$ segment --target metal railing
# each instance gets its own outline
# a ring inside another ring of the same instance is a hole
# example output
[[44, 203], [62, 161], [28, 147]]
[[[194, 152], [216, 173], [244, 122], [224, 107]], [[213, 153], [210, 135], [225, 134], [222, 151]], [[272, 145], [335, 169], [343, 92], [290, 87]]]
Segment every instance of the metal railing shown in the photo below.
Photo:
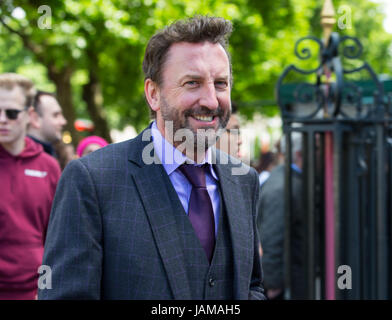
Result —
[[[293, 281], [291, 267], [293, 253], [289, 244], [293, 241], [300, 241], [303, 277], [306, 283], [304, 297], [308, 299], [388, 299], [392, 297], [391, 290], [392, 177], [392, 94], [385, 94], [383, 84], [368, 63], [360, 61], [362, 46], [359, 40], [348, 36], [340, 37], [338, 33], [332, 33], [326, 45], [317, 38], [307, 37], [298, 40], [295, 47], [295, 55], [302, 60], [314, 59], [309, 48], [299, 49], [307, 40], [318, 46], [317, 67], [309, 69], [302, 69], [290, 64], [283, 72], [276, 85], [276, 96], [281, 112], [287, 144], [286, 153], [286, 176], [285, 193], [286, 215], [285, 245], [286, 297], [291, 298]], [[303, 139], [302, 200], [301, 226], [293, 226], [291, 161], [291, 136], [293, 132], [301, 132]], [[293, 229], [299, 228], [300, 240], [293, 238], [299, 233]], [[363, 87], [364, 79], [368, 85]]]

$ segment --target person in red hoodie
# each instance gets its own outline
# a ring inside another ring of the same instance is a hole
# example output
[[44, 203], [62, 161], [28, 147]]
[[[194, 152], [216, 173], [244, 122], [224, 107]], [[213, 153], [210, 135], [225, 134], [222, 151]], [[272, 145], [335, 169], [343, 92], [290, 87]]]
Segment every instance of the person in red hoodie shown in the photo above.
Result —
[[45, 238], [52, 202], [61, 172], [56, 160], [44, 152], [41, 146], [25, 135], [33, 108], [31, 104], [35, 91], [33, 83], [28, 79], [20, 75], [12, 73], [0, 74], [0, 183], [1, 187], [0, 200], [0, 299], [9, 299], [13, 300], [26, 299], [35, 299], [37, 290], [38, 270], [42, 262]]

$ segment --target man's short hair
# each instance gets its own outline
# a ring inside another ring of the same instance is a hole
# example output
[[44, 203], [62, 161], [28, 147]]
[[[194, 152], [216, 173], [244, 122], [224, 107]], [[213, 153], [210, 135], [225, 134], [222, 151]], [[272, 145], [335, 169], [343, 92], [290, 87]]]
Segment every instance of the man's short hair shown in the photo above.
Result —
[[34, 97], [36, 92], [33, 82], [29, 79], [21, 75], [14, 73], [4, 73], [0, 75], [0, 88], [2, 88], [11, 91], [16, 87], [20, 87], [25, 97], [25, 105], [24, 103], [25, 108], [32, 106]]
[[43, 115], [42, 113], [40, 99], [41, 97], [47, 95], [45, 96], [50, 96], [54, 98], [56, 98], [56, 96], [52, 93], [40, 90], [37, 90], [37, 91], [34, 97], [33, 102], [33, 106], [36, 112], [41, 116]]
[[[195, 17], [177, 21], [158, 32], [150, 39], [147, 45], [143, 62], [143, 70], [145, 75], [145, 79], [149, 78], [159, 85], [162, 85], [162, 69], [167, 57], [167, 54], [171, 45], [180, 42], [199, 43], [207, 41], [215, 44], [217, 43], [221, 44], [227, 54], [230, 62], [230, 56], [228, 50], [228, 39], [232, 31], [232, 26], [231, 22], [219, 17], [212, 17], [196, 15]], [[231, 74], [231, 65], [230, 72]]]

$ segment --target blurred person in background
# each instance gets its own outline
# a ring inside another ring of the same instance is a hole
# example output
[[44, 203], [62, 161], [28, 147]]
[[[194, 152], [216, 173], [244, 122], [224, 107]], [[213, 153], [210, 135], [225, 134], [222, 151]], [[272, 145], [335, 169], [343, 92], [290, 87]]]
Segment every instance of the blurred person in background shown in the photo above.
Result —
[[[260, 215], [258, 216], [257, 223], [263, 250], [263, 255], [262, 260], [266, 293], [268, 298], [280, 300], [284, 298], [285, 265], [284, 260], [285, 224], [285, 164], [281, 163], [272, 170], [269, 177], [261, 189], [260, 196], [260, 205], [259, 209]], [[292, 148], [291, 153], [292, 157], [291, 170], [292, 186], [291, 199], [291, 207], [292, 216], [290, 228], [291, 238], [287, 240], [290, 242], [291, 268], [292, 279], [291, 290], [291, 299], [305, 299], [305, 281], [303, 271], [303, 241], [302, 230], [303, 226], [302, 183], [302, 134], [294, 131], [291, 136], [292, 144]], [[280, 149], [280, 153], [284, 156], [286, 147], [285, 136], [281, 138]]]
[[219, 149], [236, 158], [241, 159], [241, 152], [240, 148], [242, 143], [242, 140], [240, 134], [240, 120], [237, 111], [237, 106], [235, 102], [232, 102], [232, 113], [226, 127], [224, 132], [220, 137], [216, 144], [217, 149]]
[[31, 115], [30, 125], [28, 127], [28, 136], [43, 146], [44, 151], [52, 156], [57, 157], [53, 144], [62, 140], [62, 131], [67, 122], [63, 115], [62, 109], [55, 97], [52, 93], [41, 91], [37, 91], [33, 103], [34, 109]]
[[269, 177], [270, 175], [271, 170], [276, 166], [276, 157], [274, 153], [270, 151], [266, 151], [268, 152], [261, 152], [258, 164], [257, 163], [256, 169], [259, 174], [259, 178], [260, 186], [261, 187]]
[[61, 140], [54, 143], [53, 146], [55, 150], [56, 156], [57, 154], [57, 159], [60, 165], [61, 169], [62, 171], [70, 161], [78, 158], [76, 154], [75, 147], [70, 143], [66, 144], [62, 141]]
[[52, 202], [60, 175], [60, 168], [56, 160], [44, 152], [42, 146], [26, 136], [27, 126], [34, 111], [32, 105], [33, 98], [35, 93], [34, 85], [30, 80], [20, 75], [12, 73], [0, 74], [0, 179], [1, 183], [0, 204], [0, 299], [35, 299], [37, 290], [38, 268], [42, 263], [44, 244]]
[[108, 145], [108, 142], [104, 139], [98, 136], [90, 136], [85, 138], [80, 141], [77, 147], [77, 155], [79, 158], [87, 155], [99, 149]]

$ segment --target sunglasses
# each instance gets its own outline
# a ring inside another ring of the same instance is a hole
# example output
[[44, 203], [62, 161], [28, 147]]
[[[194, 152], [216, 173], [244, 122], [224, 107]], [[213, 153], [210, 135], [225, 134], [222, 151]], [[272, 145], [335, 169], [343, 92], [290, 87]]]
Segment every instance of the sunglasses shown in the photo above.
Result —
[[0, 109], [0, 111], [1, 113], [1, 110], [4, 110], [7, 118], [10, 120], [14, 120], [17, 119], [18, 116], [20, 112], [27, 111], [25, 110], [11, 109]]

